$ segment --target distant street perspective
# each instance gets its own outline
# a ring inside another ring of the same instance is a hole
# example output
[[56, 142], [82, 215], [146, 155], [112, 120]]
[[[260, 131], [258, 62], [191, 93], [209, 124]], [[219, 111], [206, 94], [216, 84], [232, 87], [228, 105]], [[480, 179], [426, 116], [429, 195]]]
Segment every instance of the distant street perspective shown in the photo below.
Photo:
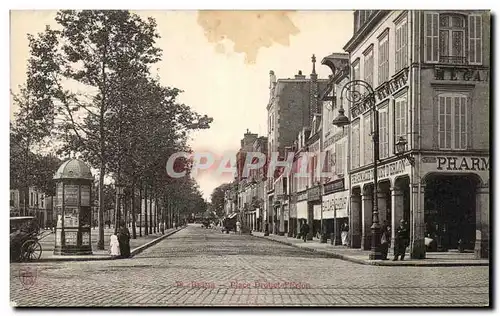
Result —
[[[381, 267], [357, 264], [324, 256], [253, 236], [222, 233], [216, 230], [201, 228], [201, 225], [190, 225], [131, 259], [107, 261], [37, 263], [11, 264], [11, 302], [19, 306], [231, 306], [312, 306], [451, 306], [455, 305], [484, 306], [488, 304], [488, 267]], [[20, 269], [32, 269], [37, 276], [32, 286], [28, 288], [21, 283], [18, 277]]]

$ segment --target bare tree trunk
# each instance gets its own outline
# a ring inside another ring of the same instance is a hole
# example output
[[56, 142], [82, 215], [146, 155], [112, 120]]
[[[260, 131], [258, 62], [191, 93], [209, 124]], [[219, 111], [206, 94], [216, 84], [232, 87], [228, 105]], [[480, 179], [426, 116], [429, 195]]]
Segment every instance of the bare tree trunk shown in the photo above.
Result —
[[168, 200], [168, 219], [167, 217], [168, 227], [171, 228], [172, 228], [172, 220], [171, 222], [172, 214], [172, 203], [170, 197]]
[[103, 218], [104, 206], [104, 186], [105, 164], [104, 158], [105, 148], [105, 133], [104, 122], [106, 107], [106, 73], [105, 69], [106, 65], [106, 59], [108, 36], [106, 36], [106, 40], [104, 44], [104, 47], [101, 72], [103, 77], [102, 85], [100, 89], [102, 94], [102, 101], [100, 105], [99, 130], [100, 130], [99, 137], [100, 146], [99, 155], [100, 162], [99, 175], [99, 199], [98, 222], [99, 230], [97, 248], [103, 251], [104, 247], [104, 222]]
[[125, 223], [125, 227], [128, 227], [129, 223], [130, 223], [128, 217], [129, 199], [129, 192], [127, 192], [127, 193], [123, 195], [123, 219]]
[[165, 219], [165, 210], [166, 212], [165, 203], [167, 201], [165, 201], [165, 197], [163, 197], [164, 199], [162, 202], [161, 217], [161, 222], [162, 222], [164, 226], [166, 226]]
[[158, 212], [159, 210], [158, 197], [155, 197], [155, 229], [159, 229], [158, 225], [159, 221], [159, 214]]
[[147, 186], [145, 186], [144, 188], [144, 192], [145, 210], [145, 216], [144, 214], [145, 220], [145, 236], [148, 236], [148, 211], [147, 202], [148, 202], [147, 198], [149, 197], [148, 192]]
[[133, 181], [132, 186], [131, 204], [132, 220], [132, 238], [135, 239], [137, 238], [136, 229], [136, 210], [135, 205], [136, 207], [135, 192], [135, 181]]
[[139, 237], [142, 237], [142, 216], [143, 218], [142, 211], [143, 193], [142, 183], [139, 189], [139, 225]]
[[152, 234], [153, 232], [152, 225], [153, 227], [152, 208], [152, 202], [153, 198], [152, 194], [152, 190], [151, 189], [149, 190], [150, 196], [149, 202], [150, 206], [149, 223], [150, 223], [149, 230], [149, 234]]
[[115, 235], [118, 231], [118, 229], [120, 218], [120, 199], [118, 189], [116, 189], [115, 200], [115, 217], [114, 221], [115, 226], [114, 229]]

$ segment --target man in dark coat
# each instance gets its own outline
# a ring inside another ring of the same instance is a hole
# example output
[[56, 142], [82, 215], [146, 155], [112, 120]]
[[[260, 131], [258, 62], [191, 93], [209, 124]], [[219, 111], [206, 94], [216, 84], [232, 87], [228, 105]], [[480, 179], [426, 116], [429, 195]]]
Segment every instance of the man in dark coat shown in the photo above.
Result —
[[126, 225], [125, 226], [125, 222], [121, 222], [120, 224], [120, 228], [118, 232], [118, 238], [120, 250], [121, 257], [124, 258], [128, 258], [130, 255], [130, 233]]
[[406, 221], [401, 219], [400, 224], [395, 233], [394, 257], [393, 261], [397, 261], [399, 256], [403, 262], [405, 256], [406, 248], [408, 247], [409, 243], [409, 232]]
[[391, 228], [388, 224], [384, 224], [382, 229], [381, 240], [381, 244], [380, 249], [381, 247], [382, 260], [387, 260], [388, 252], [390, 246], [391, 240]]
[[306, 242], [308, 233], [309, 233], [309, 226], [306, 221], [302, 226], [301, 229], [301, 235], [304, 242]]

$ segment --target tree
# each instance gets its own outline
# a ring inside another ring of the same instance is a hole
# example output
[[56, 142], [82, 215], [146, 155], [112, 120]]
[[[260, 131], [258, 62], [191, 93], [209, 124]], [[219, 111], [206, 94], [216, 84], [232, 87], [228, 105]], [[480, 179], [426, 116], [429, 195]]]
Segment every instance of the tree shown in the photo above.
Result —
[[[150, 67], [161, 59], [161, 50], [154, 45], [158, 36], [154, 19], [143, 20], [138, 16], [127, 11], [82, 11], [64, 10], [58, 12], [56, 18], [60, 29], [54, 30], [49, 28], [36, 36], [29, 36], [31, 53], [29, 64], [27, 86], [35, 92], [35, 98], [45, 104], [55, 118], [57, 135], [64, 145], [58, 153], [63, 155], [76, 150], [93, 166], [99, 169], [99, 237], [98, 248], [103, 248], [104, 176], [111, 174], [116, 181], [124, 182], [133, 189], [127, 191], [131, 198], [135, 197], [135, 187], [148, 189], [148, 196], [157, 199], [168, 193], [164, 188], [175, 182], [165, 174], [165, 165], [169, 156], [176, 151], [190, 151], [187, 142], [190, 130], [209, 128], [213, 118], [193, 112], [189, 106], [177, 102], [176, 97], [183, 91], [161, 85], [158, 78], [151, 78]], [[188, 188], [192, 185], [188, 182], [184, 182]]]
[[[154, 19], [143, 20], [138, 16], [127, 11], [117, 11], [83, 10], [85, 11], [63, 10], [57, 13], [56, 20], [62, 30], [53, 30], [47, 27], [45, 31], [37, 36], [29, 36], [31, 54], [28, 73], [28, 87], [36, 92], [36, 97], [49, 107], [58, 118], [60, 136], [67, 142], [61, 153], [76, 149], [83, 153], [89, 162], [99, 168], [99, 234], [98, 249], [104, 249], [103, 210], [104, 179], [108, 162], [107, 151], [107, 140], [112, 131], [106, 129], [106, 123], [113, 105], [112, 96], [116, 87], [107, 79], [120, 77], [124, 71], [142, 73], [147, 73], [150, 65], [160, 60], [161, 49], [154, 47], [155, 39], [159, 37], [155, 30], [156, 26]], [[68, 81], [90, 92], [85, 94], [64, 88]]]
[[18, 188], [23, 200], [24, 208], [23, 212], [26, 214], [28, 188], [35, 178], [42, 182], [37, 173], [46, 171], [48, 166], [50, 171], [51, 164], [41, 167], [36, 165], [41, 157], [34, 155], [32, 151], [37, 145], [39, 145], [50, 135], [53, 122], [53, 114], [46, 108], [44, 103], [38, 101], [32, 91], [23, 86], [17, 95], [12, 94], [14, 103], [17, 105], [18, 109], [14, 116], [14, 120], [10, 125], [10, 174], [11, 188]]
[[218, 215], [216, 216], [222, 217], [224, 214], [225, 193], [232, 188], [233, 185], [230, 183], [225, 183], [220, 185], [214, 189], [211, 195], [211, 202], [213, 209], [213, 211]]

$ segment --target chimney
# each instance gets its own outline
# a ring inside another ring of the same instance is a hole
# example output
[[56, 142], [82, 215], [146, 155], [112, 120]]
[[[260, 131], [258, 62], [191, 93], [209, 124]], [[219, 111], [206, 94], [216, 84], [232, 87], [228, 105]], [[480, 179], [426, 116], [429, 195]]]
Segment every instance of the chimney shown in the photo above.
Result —
[[305, 79], [306, 77], [307, 76], [303, 75], [301, 70], [299, 70], [297, 75], [295, 75], [295, 79]]
[[270, 82], [269, 89], [275, 88], [274, 87], [276, 84], [276, 78], [275, 74], [273, 70], [270, 70], [270, 74], [269, 72], [270, 78]]

